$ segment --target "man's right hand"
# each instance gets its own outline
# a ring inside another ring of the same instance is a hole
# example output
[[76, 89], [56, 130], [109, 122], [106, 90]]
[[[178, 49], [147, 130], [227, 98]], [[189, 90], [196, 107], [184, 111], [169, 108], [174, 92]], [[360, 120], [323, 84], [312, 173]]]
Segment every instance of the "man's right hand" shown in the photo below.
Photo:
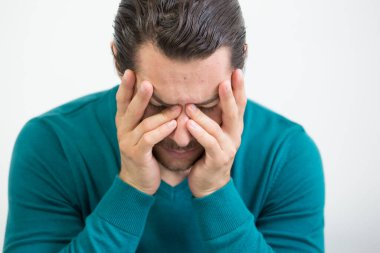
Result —
[[117, 136], [119, 145], [121, 160], [121, 169], [119, 175], [122, 180], [137, 189], [147, 194], [152, 195], [156, 192], [160, 185], [161, 180], [159, 164], [152, 154], [153, 146], [161, 141], [171, 133], [173, 132], [176, 127], [177, 123], [176, 119], [179, 115], [181, 111], [181, 106], [175, 106], [166, 109], [161, 112], [141, 120], [148, 105], [153, 92], [153, 87], [148, 81], [143, 81], [135, 94], [134, 93], [136, 78], [133, 71], [127, 70], [124, 74], [116, 96], [117, 104], [117, 111], [115, 119], [117, 130]]

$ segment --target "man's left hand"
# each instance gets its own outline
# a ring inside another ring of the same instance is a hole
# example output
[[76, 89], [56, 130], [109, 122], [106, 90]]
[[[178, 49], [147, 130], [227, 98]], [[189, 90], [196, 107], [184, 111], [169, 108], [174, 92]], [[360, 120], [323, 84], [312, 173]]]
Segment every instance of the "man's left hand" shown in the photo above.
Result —
[[189, 131], [194, 137], [205, 149], [205, 153], [203, 157], [194, 164], [188, 176], [188, 183], [194, 197], [200, 198], [210, 194], [225, 186], [230, 180], [231, 168], [237, 151], [240, 145], [244, 124], [243, 118], [247, 99], [245, 94], [243, 73], [239, 68], [232, 73], [231, 80], [226, 80], [219, 85], [219, 92], [220, 104], [222, 112], [222, 126], [210, 118], [194, 105], [187, 105], [186, 111], [191, 119], [187, 122], [187, 127]]

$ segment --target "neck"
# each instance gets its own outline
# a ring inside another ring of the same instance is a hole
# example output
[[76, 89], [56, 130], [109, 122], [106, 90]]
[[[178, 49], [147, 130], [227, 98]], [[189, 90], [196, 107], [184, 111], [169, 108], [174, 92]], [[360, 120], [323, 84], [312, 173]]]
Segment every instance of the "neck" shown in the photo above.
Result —
[[169, 170], [162, 165], [160, 163], [160, 167], [161, 179], [171, 186], [174, 187], [183, 181], [188, 175], [191, 169], [189, 168], [188, 170], [184, 171], [177, 171], [179, 172], [171, 171]]

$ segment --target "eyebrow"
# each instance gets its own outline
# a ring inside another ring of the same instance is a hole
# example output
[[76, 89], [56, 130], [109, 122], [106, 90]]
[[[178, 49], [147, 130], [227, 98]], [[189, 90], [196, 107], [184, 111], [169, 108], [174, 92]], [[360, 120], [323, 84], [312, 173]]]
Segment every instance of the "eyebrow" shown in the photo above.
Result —
[[[207, 100], [200, 103], [195, 103], [195, 105], [200, 106], [204, 106], [209, 104], [219, 99], [219, 95], [218, 94], [213, 97]], [[158, 102], [164, 106], [165, 106], [169, 107], [174, 105], [172, 104], [168, 104], [164, 102], [153, 92], [152, 97], [154, 99]]]

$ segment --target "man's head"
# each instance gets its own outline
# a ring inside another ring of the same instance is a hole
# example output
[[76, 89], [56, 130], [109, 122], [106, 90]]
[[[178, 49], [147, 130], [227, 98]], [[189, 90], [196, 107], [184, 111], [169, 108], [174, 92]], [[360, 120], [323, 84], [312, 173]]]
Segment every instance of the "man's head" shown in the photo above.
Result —
[[[231, 79], [232, 71], [237, 68], [243, 68], [246, 55], [245, 34], [245, 28], [238, 0], [122, 0], [115, 21], [115, 32], [112, 46], [116, 67], [121, 77], [126, 69], [132, 69], [136, 75], [136, 84], [137, 88], [145, 79], [153, 85], [154, 92], [143, 118], [153, 115], [172, 105], [182, 105], [183, 109], [177, 120], [177, 127], [172, 134], [154, 147], [153, 152], [158, 161], [168, 169], [172, 171], [185, 171], [203, 154], [204, 149], [190, 134], [186, 128], [186, 123], [188, 119], [184, 106], [188, 104], [196, 104], [208, 116], [221, 125], [222, 120], [218, 94], [218, 86], [222, 81]], [[185, 151], [192, 150], [183, 154], [173, 153], [169, 150]]]
[[238, 0], [122, 0], [115, 18], [114, 27], [114, 44], [118, 54], [113, 51], [118, 72], [121, 77], [127, 68], [136, 71], [139, 69], [136, 62], [136, 56], [139, 49], [145, 43], [149, 42], [156, 46], [161, 52], [169, 58], [178, 60], [187, 61], [193, 59], [204, 59], [211, 55], [219, 48], [224, 46], [231, 49], [231, 67], [243, 69], [246, 55], [245, 45], [246, 41], [246, 33], [244, 21]]

